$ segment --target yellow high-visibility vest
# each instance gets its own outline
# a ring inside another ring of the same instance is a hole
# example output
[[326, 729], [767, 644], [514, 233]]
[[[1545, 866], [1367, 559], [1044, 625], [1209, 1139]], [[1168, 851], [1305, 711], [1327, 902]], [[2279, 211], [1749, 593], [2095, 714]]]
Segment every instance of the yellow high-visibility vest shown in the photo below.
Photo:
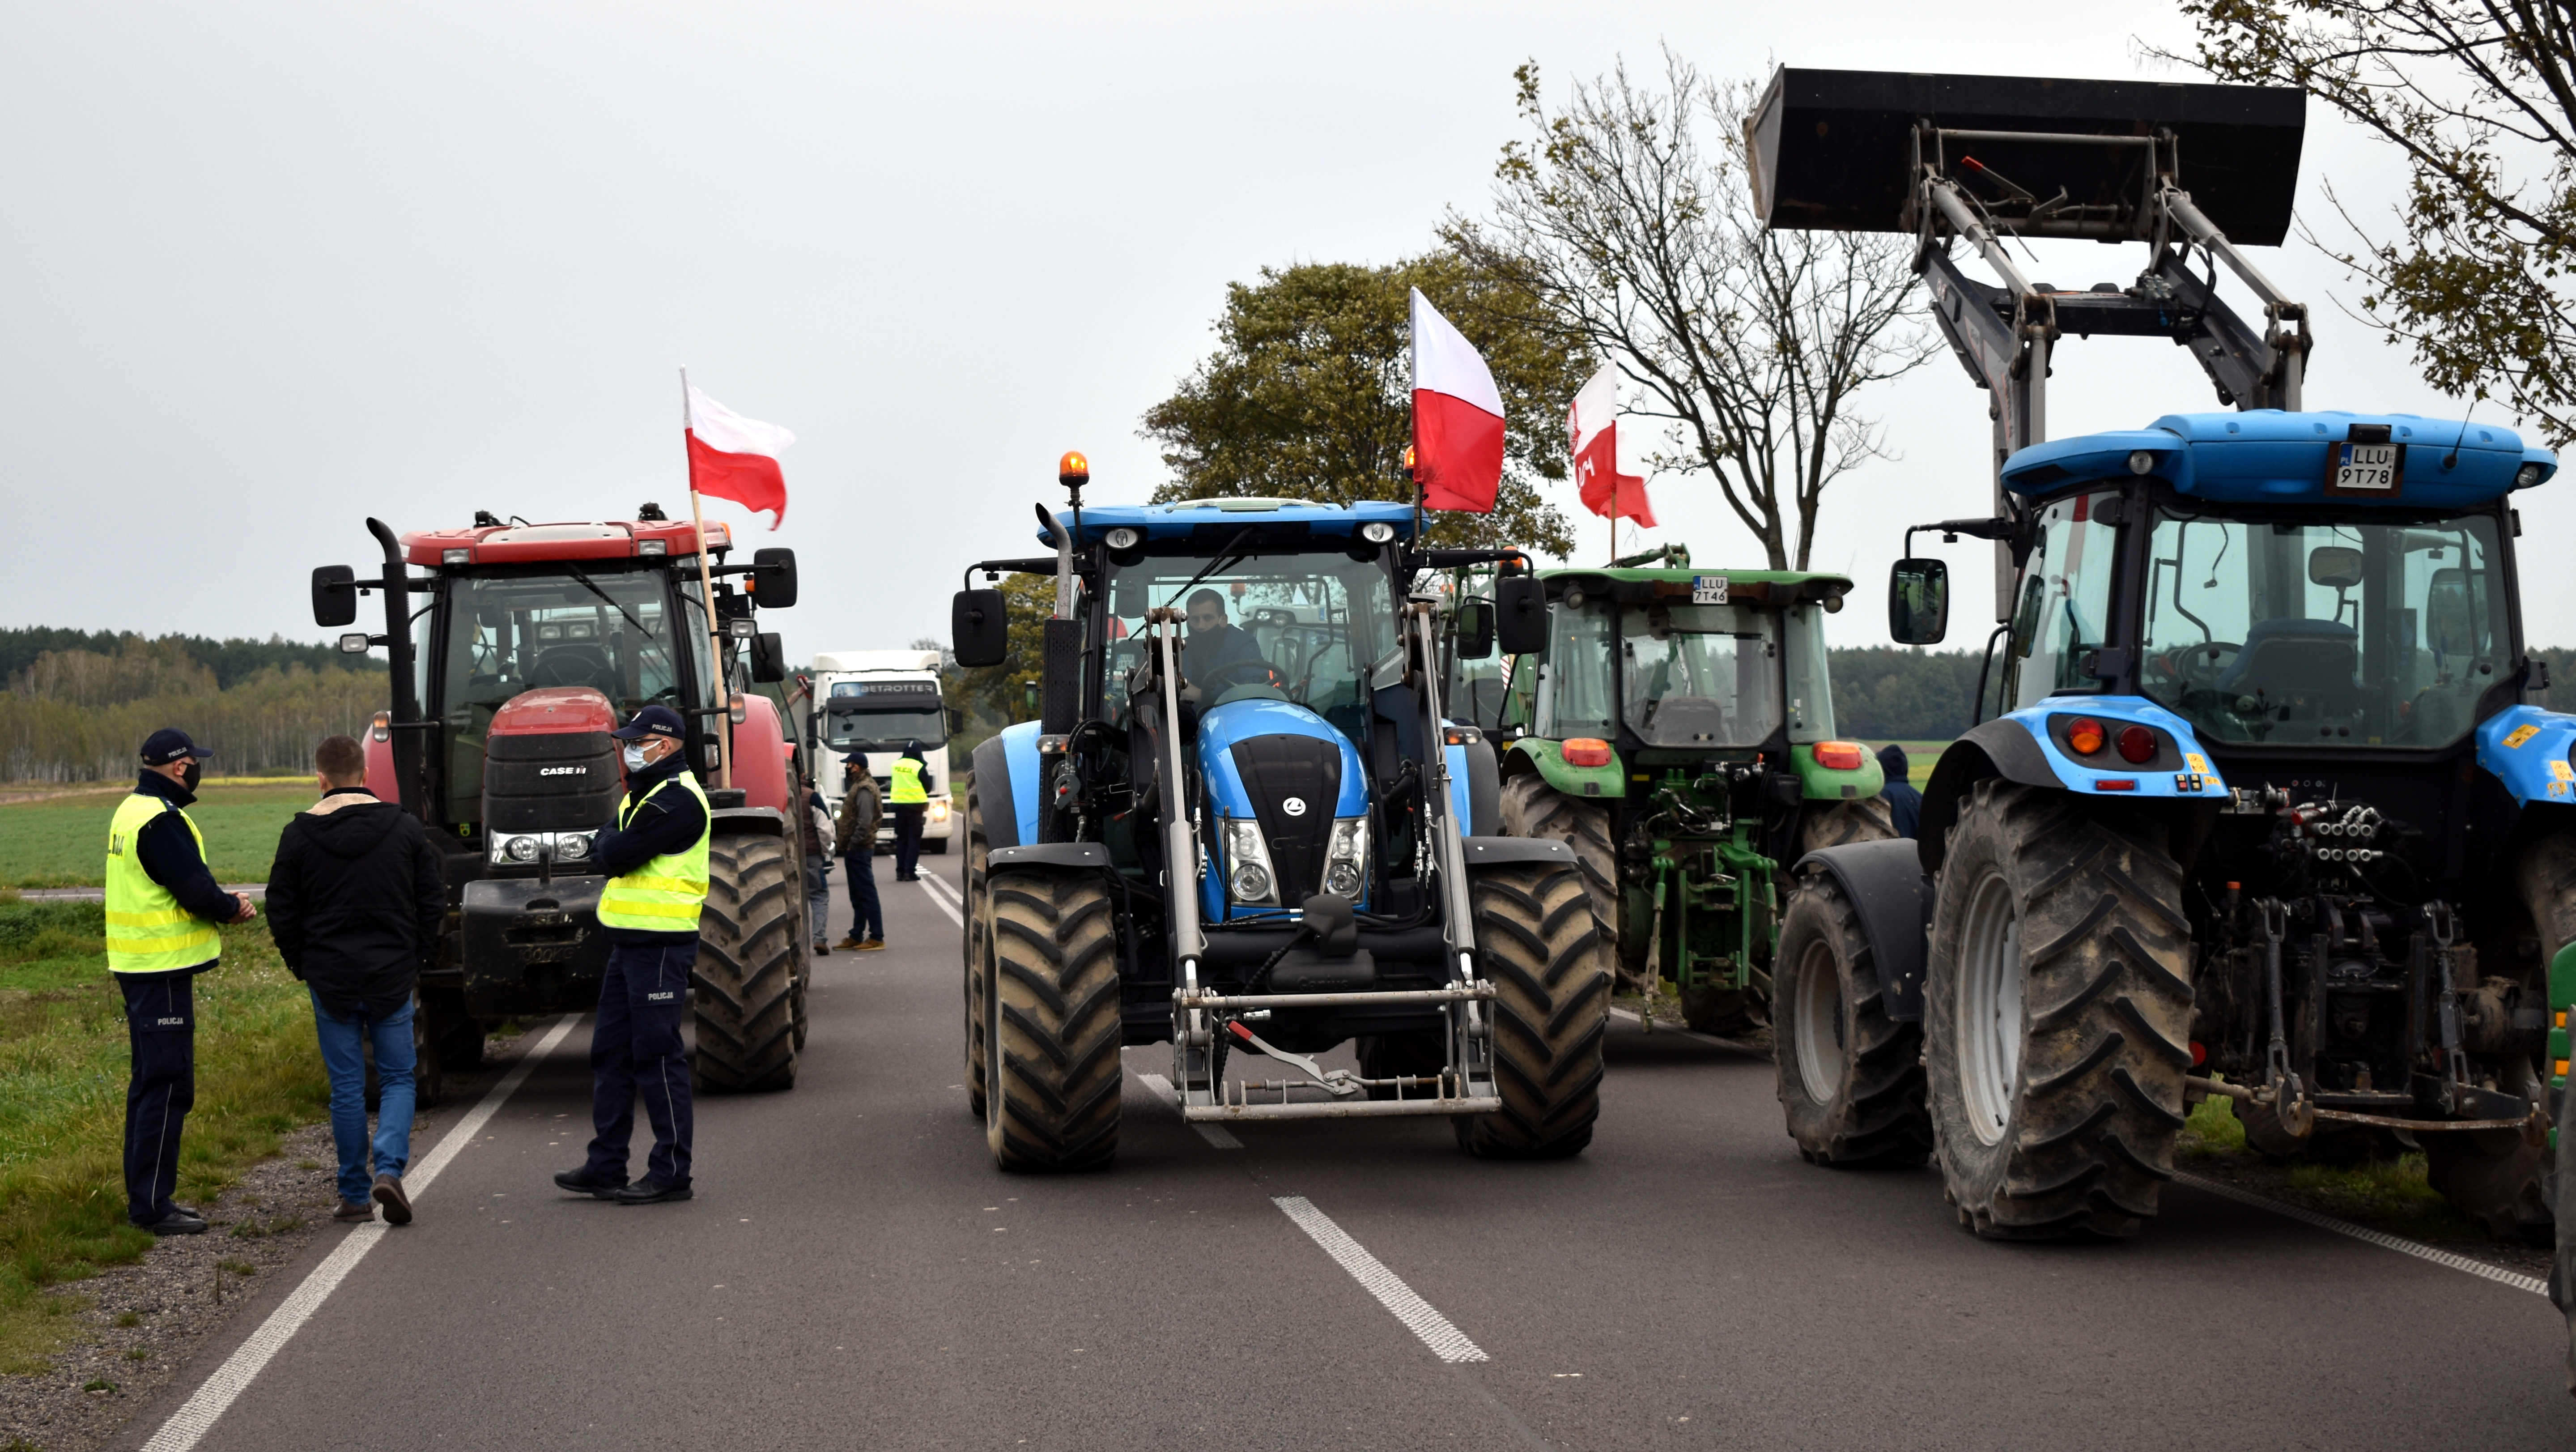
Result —
[[201, 859], [204, 851], [202, 834], [187, 813], [165, 799], [137, 792], [124, 800], [111, 819], [105, 867], [105, 940], [111, 972], [145, 973], [187, 968], [218, 960], [221, 939], [216, 927], [182, 908], [174, 894], [151, 878], [139, 859], [136, 842], [142, 828], [165, 810], [178, 814], [197, 842]]
[[890, 805], [919, 805], [927, 802], [929, 797], [922, 780], [923, 763], [907, 757], [898, 759], [893, 765], [889, 798]]
[[697, 932], [700, 913], [708, 893], [712, 817], [706, 796], [692, 774], [684, 770], [654, 787], [640, 800], [630, 795], [621, 801], [617, 825], [623, 830], [642, 803], [675, 784], [697, 799], [704, 815], [700, 836], [687, 850], [654, 857], [631, 872], [608, 879], [598, 905], [598, 920], [607, 927], [658, 932]]

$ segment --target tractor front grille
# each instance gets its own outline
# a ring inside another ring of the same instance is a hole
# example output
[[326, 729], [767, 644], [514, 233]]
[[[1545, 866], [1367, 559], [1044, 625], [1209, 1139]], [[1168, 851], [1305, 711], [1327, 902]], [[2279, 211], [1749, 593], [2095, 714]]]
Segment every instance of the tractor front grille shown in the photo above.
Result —
[[[1341, 757], [1338, 743], [1303, 735], [1269, 735], [1245, 739], [1231, 746], [1231, 754], [1267, 843], [1282, 905], [1294, 908], [1318, 890], [1340, 787]], [[1302, 809], [1292, 813], [1286, 805], [1294, 799]]]
[[484, 827], [491, 833], [578, 831], [600, 827], [613, 816], [622, 790], [614, 741], [605, 731], [495, 735], [488, 741], [484, 774]]

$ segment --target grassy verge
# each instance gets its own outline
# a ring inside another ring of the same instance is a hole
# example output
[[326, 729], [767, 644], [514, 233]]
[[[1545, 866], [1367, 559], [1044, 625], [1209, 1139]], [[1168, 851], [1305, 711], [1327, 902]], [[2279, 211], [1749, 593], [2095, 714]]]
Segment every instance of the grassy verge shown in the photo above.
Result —
[[[13, 902], [0, 893], [0, 1081], [9, 1087], [0, 1098], [0, 1373], [36, 1370], [62, 1342], [64, 1298], [41, 1294], [46, 1288], [140, 1258], [152, 1239], [125, 1223], [120, 1155], [128, 1052], [119, 993], [106, 972], [98, 903]], [[241, 1168], [276, 1151], [278, 1134], [323, 1115], [328, 1088], [313, 1046], [309, 1001], [279, 961], [263, 924], [224, 929], [223, 966], [197, 979], [197, 1102], [183, 1140], [179, 1198], [189, 1204], [229, 1186]]]
[[[2428, 1182], [2425, 1155], [2411, 1151], [2389, 1159], [2370, 1159], [2346, 1166], [2304, 1161], [2287, 1165], [2277, 1192], [2313, 1211], [2358, 1221], [2388, 1232], [2421, 1240], [2484, 1243], [2490, 1239], [2485, 1229], [2452, 1207]], [[2212, 1098], [2195, 1105], [2177, 1146], [2177, 1159], [2185, 1168], [2232, 1169], [2260, 1163], [2232, 1109], [2232, 1099]]]
[[[102, 883], [107, 824], [124, 792], [113, 790], [0, 806], [0, 887], [96, 886]], [[288, 819], [312, 804], [316, 793], [308, 779], [291, 784], [242, 785], [206, 783], [190, 813], [204, 837], [210, 866], [220, 882], [265, 882], [279, 836]]]

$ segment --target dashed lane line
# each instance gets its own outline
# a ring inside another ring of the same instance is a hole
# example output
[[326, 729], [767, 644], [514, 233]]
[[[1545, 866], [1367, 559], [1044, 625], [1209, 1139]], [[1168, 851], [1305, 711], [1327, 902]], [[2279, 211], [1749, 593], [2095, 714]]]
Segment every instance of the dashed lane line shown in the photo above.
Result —
[[1330, 1218], [1301, 1196], [1278, 1196], [1273, 1202], [1445, 1363], [1488, 1362], [1488, 1355]]
[[2188, 1173], [2176, 1173], [2175, 1182], [2323, 1229], [2544, 1297], [2549, 1293], [2545, 1279], [2514, 1272], [2405, 1238], [2372, 1229]]
[[[1243, 1142], [1224, 1126], [1217, 1124], [1190, 1122], [1189, 1127], [1195, 1131], [1210, 1145], [1221, 1150], [1238, 1150], [1244, 1147]], [[1166, 1102], [1176, 1104], [1175, 1088], [1169, 1079], [1160, 1074], [1144, 1073], [1138, 1078]]]
[[962, 898], [952, 898], [956, 890], [935, 874], [923, 876], [917, 879], [929, 899], [958, 926], [963, 927], [962, 908]]
[[[372, 1221], [354, 1228], [143, 1446], [143, 1452], [189, 1452], [278, 1352], [387, 1232], [384, 1221]], [[468, 1145], [536, 1067], [572, 1030], [578, 1015], [564, 1015], [437, 1145], [403, 1176], [406, 1193], [416, 1200], [437, 1176]]]

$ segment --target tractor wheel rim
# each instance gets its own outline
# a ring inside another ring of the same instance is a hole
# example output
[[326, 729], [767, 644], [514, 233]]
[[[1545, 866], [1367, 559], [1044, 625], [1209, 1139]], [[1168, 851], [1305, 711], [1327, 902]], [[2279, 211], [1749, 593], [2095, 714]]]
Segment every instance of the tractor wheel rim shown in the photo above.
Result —
[[1845, 1053], [1838, 971], [1830, 949], [1822, 942], [1811, 944], [1801, 958], [1793, 1001], [1793, 1044], [1802, 1083], [1810, 1099], [1819, 1104], [1830, 1104], [1838, 1094], [1844, 1074]]
[[1967, 1125], [1983, 1144], [1993, 1145], [2003, 1140], [2010, 1120], [2025, 1032], [2023, 1013], [2025, 977], [2019, 953], [2019, 921], [2010, 885], [1999, 871], [1991, 871], [1976, 886], [1967, 912], [1961, 946], [1956, 1024], [1959, 1075]]

